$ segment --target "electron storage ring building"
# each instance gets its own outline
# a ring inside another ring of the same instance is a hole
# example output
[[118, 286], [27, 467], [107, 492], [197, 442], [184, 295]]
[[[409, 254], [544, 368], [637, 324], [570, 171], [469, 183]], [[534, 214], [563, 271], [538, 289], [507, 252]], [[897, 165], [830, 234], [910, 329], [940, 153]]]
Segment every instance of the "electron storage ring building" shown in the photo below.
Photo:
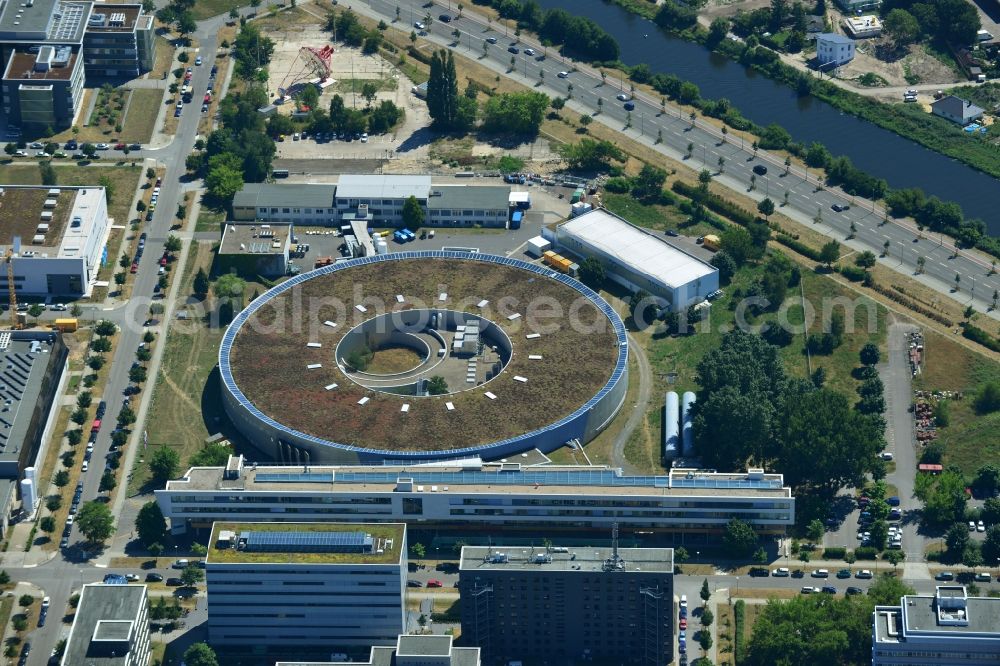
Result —
[[622, 319], [599, 295], [575, 279], [534, 264], [498, 256], [460, 252], [426, 251], [377, 255], [339, 263], [296, 276], [253, 300], [231, 323], [222, 342], [219, 359], [225, 409], [237, 429], [256, 447], [279, 462], [300, 464], [408, 462], [468, 458], [499, 459], [536, 448], [547, 453], [573, 440], [588, 442], [608, 424], [623, 404], [627, 386], [628, 344]]

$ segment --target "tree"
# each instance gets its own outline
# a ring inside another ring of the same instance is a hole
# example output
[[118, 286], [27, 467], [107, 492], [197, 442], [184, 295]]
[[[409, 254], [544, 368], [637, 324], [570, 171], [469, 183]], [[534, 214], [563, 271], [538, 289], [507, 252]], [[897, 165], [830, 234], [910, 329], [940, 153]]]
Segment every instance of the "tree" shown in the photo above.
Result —
[[421, 559], [426, 557], [426, 548], [423, 543], [416, 542], [411, 545], [411, 551], [414, 557]]
[[453, 54], [443, 49], [432, 54], [431, 60], [426, 99], [429, 114], [433, 122], [438, 128], [446, 130], [454, 129], [456, 125], [459, 93]]
[[[751, 637], [747, 643], [745, 657], [740, 663], [755, 666], [765, 666], [818, 663], [827, 664], [863, 663], [866, 650], [871, 660], [870, 618], [873, 608], [871, 601], [848, 598], [831, 599], [816, 595], [798, 597], [782, 602], [774, 600], [761, 609], [755, 620]], [[899, 604], [899, 596], [894, 603]]]
[[700, 596], [705, 605], [711, 597], [711, 593], [708, 582], [707, 579], [703, 579], [703, 583], [700, 590]]
[[775, 204], [770, 198], [766, 198], [758, 203], [757, 208], [759, 212], [767, 218], [775, 212]]
[[56, 171], [49, 160], [43, 160], [38, 164], [41, 182], [42, 185], [51, 186], [56, 185], [58, 181]]
[[114, 322], [107, 320], [101, 320], [94, 326], [94, 331], [98, 336], [107, 337], [114, 335], [117, 331], [117, 326]]
[[871, 367], [877, 365], [880, 360], [880, 352], [878, 346], [873, 343], [866, 343], [859, 352], [860, 360], [863, 365]]
[[99, 492], [109, 492], [114, 489], [117, 483], [114, 473], [110, 470], [106, 470], [101, 477], [99, 487]]
[[1000, 382], [992, 381], [983, 385], [975, 397], [974, 406], [978, 414], [985, 415], [1000, 410]]
[[821, 541], [825, 532], [825, 528], [823, 522], [818, 519], [813, 519], [808, 525], [806, 531], [807, 538], [812, 542], [817, 543]]
[[706, 630], [698, 631], [698, 640], [699, 644], [703, 651], [707, 651], [711, 648], [713, 644], [713, 640], [710, 631]]
[[55, 520], [53, 516], [45, 516], [40, 520], [39, 525], [40, 529], [48, 534], [50, 534], [55, 531], [56, 527]]
[[579, 275], [580, 281], [595, 290], [600, 288], [604, 284], [606, 277], [606, 273], [603, 264], [597, 259], [593, 257], [589, 257], [580, 263]]
[[745, 557], [750, 555], [757, 546], [758, 538], [751, 525], [744, 521], [733, 518], [727, 524], [724, 530], [723, 539], [725, 544], [733, 553], [739, 557]]
[[[868, 592], [868, 596], [875, 605], [898, 605], [901, 597], [915, 594], [914, 590], [900, 579], [894, 576], [887, 574], [883, 574], [876, 579], [869, 588]], [[902, 554], [900, 551], [891, 551]]]
[[430, 395], [442, 395], [448, 393], [449, 389], [446, 380], [442, 377], [438, 375], [434, 375], [428, 381], [426, 389]]
[[561, 144], [558, 149], [560, 154], [567, 162], [571, 169], [590, 171], [607, 169], [612, 161], [623, 162], [626, 156], [624, 152], [614, 144], [608, 141], [584, 138], [575, 144]]
[[147, 547], [154, 543], [162, 543], [166, 540], [167, 534], [166, 522], [163, 514], [157, 502], [151, 501], [142, 506], [135, 520], [135, 529], [141, 543]]
[[720, 282], [724, 285], [728, 283], [736, 272], [737, 266], [731, 255], [724, 250], [720, 250], [710, 259], [710, 264], [718, 269]]
[[114, 533], [114, 519], [107, 504], [95, 501], [84, 503], [76, 518], [76, 523], [80, 530], [91, 543], [102, 543]]
[[1000, 555], [1000, 524], [995, 524], [988, 528], [983, 542], [981, 548], [982, 555], [985, 561], [992, 562], [996, 562]]
[[946, 525], [957, 522], [964, 517], [967, 501], [965, 480], [963, 475], [951, 469], [947, 469], [937, 476], [920, 475], [916, 478], [915, 495], [925, 503], [921, 516], [925, 523], [931, 525]]
[[632, 195], [641, 200], [648, 199], [654, 200], [659, 198], [662, 194], [663, 187], [667, 177], [667, 172], [664, 170], [649, 164], [644, 164], [640, 172], [632, 181]]
[[982, 496], [993, 497], [1000, 489], [1000, 466], [994, 463], [989, 463], [981, 466], [978, 470], [972, 485], [978, 494]]
[[18, 603], [21, 607], [26, 609], [31, 606], [34, 601], [34, 597], [29, 594], [22, 594], [18, 599]]
[[820, 261], [829, 268], [832, 264], [838, 260], [840, 255], [840, 246], [838, 242], [833, 240], [822, 246], [820, 253]]
[[425, 213], [423, 208], [415, 196], [410, 196], [405, 200], [402, 210], [402, 217], [404, 226], [409, 229], [415, 231], [421, 227], [425, 218]]
[[193, 564], [191, 564], [182, 571], [181, 578], [185, 586], [192, 587], [204, 579], [204, 573], [201, 568]]
[[217, 658], [212, 648], [207, 644], [202, 642], [194, 644], [185, 651], [183, 659], [187, 666], [219, 666]]
[[960, 561], [963, 554], [970, 541], [968, 530], [963, 523], [956, 523], [949, 528], [946, 534], [945, 540], [948, 556], [950, 561], [955, 562]]
[[880, 551], [885, 548], [888, 536], [888, 523], [884, 520], [877, 520], [870, 526], [871, 540], [871, 546]]
[[176, 476], [179, 471], [180, 465], [180, 459], [178, 454], [175, 450], [165, 446], [160, 446], [153, 453], [150, 459], [149, 465], [150, 471], [155, 481], [162, 484]]
[[59, 470], [54, 477], [54, 483], [57, 487], [61, 488], [66, 486], [69, 482], [69, 475], [68, 471], [64, 470]]
[[209, 278], [204, 268], [199, 268], [193, 280], [193, 291], [198, 297], [203, 298], [207, 296], [210, 287]]
[[920, 37], [921, 31], [920, 25], [915, 17], [905, 9], [897, 8], [891, 10], [885, 17], [883, 23], [883, 28], [886, 34], [890, 36], [897, 47], [902, 47], [914, 42]]
[[27, 314], [36, 320], [44, 311], [44, 306], [38, 303], [33, 303], [29, 308]]
[[145, 367], [141, 365], [135, 365], [129, 369], [129, 378], [131, 382], [138, 384], [145, 382], [147, 378], [147, 371]]
[[503, 133], [532, 136], [537, 135], [546, 110], [550, 102], [547, 96], [540, 92], [530, 91], [517, 93], [502, 93], [490, 97], [483, 109], [483, 129], [488, 132]]
[[0, 570], [0, 585], [7, 585], [11, 582], [10, 576], [6, 570]]

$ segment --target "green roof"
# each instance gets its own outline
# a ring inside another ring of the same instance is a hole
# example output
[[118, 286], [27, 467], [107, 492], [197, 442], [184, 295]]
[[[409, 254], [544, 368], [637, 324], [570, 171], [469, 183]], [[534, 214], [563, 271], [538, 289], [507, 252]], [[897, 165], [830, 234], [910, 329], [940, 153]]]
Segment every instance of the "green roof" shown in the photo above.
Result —
[[[377, 524], [361, 523], [231, 523], [216, 522], [213, 526], [206, 560], [209, 565], [223, 563], [294, 564], [387, 564], [399, 562], [403, 555], [402, 548], [405, 535], [405, 525], [398, 523]], [[368, 553], [344, 552], [309, 552], [294, 550], [292, 546], [288, 550], [275, 552], [248, 551], [230, 546], [228, 541], [220, 543], [220, 534], [224, 531], [234, 532], [237, 539], [245, 532], [363, 532], [372, 536], [375, 543], [375, 551]]]

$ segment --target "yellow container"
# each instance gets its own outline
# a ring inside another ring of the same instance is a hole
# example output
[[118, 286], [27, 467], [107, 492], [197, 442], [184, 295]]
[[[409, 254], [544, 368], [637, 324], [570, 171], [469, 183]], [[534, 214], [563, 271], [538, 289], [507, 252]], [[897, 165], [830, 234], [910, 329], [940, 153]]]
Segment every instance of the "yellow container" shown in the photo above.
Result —
[[75, 332], [78, 328], [78, 320], [75, 318], [57, 318], [54, 323], [53, 328], [62, 332]]

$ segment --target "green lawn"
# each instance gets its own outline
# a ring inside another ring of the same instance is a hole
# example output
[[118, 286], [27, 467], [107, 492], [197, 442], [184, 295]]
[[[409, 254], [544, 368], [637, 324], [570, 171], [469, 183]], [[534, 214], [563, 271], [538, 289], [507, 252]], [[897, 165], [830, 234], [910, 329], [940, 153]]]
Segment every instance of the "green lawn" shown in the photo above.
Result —
[[[200, 20], [216, 16], [222, 14], [227, 14], [231, 9], [249, 5], [249, 2], [245, 2], [240, 0], [200, 0], [192, 7], [192, 12], [196, 20]], [[262, 13], [260, 8], [258, 11]]]
[[673, 206], [651, 205], [641, 203], [627, 194], [618, 194], [605, 192], [603, 196], [603, 204], [610, 211], [636, 225], [644, 228], [665, 231], [669, 229], [682, 230], [685, 235], [696, 236], [720, 232], [707, 224], [701, 223], [693, 225], [688, 224], [689, 217]]
[[196, 232], [210, 231], [221, 232], [221, 226], [225, 221], [227, 216], [225, 210], [220, 210], [209, 207], [203, 203], [199, 210], [199, 212], [195, 227]]
[[148, 143], [152, 135], [159, 108], [163, 101], [163, 91], [156, 89], [138, 89], [132, 91], [124, 126], [119, 140], [129, 143], [135, 142], [142, 143]]
[[945, 337], [931, 333], [925, 335], [925, 361], [923, 371], [914, 381], [914, 388], [920, 390], [961, 391], [964, 399], [949, 401], [950, 425], [939, 430], [939, 441], [945, 446], [944, 463], [957, 465], [970, 479], [984, 462], [1000, 460], [1000, 411], [985, 416], [975, 413], [973, 401], [980, 387], [989, 381], [1000, 381], [1000, 363], [982, 356]]

